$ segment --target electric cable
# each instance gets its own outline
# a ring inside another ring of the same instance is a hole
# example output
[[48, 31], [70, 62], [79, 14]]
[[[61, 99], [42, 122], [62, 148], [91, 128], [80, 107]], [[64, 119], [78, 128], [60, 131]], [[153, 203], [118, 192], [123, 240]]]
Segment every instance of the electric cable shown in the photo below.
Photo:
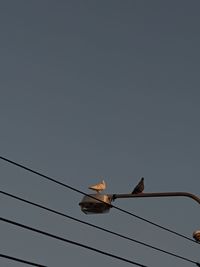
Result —
[[[97, 200], [104, 203], [104, 201], [102, 201], [88, 194], [69, 185], [59, 181], [49, 176], [45, 175], [41, 173], [16, 162], [4, 157], [0, 156], [0, 160], [1, 159], [16, 166], [26, 170], [39, 176], [44, 178], [45, 179], [64, 187], [81, 194]], [[149, 220], [143, 217], [137, 215], [133, 213], [118, 207], [114, 205], [110, 204], [110, 207], [114, 208], [119, 211], [126, 214], [136, 218], [152, 225], [166, 231], [175, 235], [183, 238], [192, 242], [196, 244], [200, 244], [191, 238], [187, 236], [182, 234], [156, 223]]]
[[124, 262], [130, 263], [130, 264], [142, 267], [149, 267], [146, 265], [144, 265], [134, 261], [130, 260], [126, 258], [121, 257], [111, 253], [89, 246], [82, 243], [76, 242], [72, 240], [67, 239], [41, 230], [13, 221], [2, 217], [0, 217], [0, 221], [2, 221], [6, 223], [14, 225], [18, 227], [23, 228], [30, 231], [35, 232], [42, 235], [65, 242], [65, 243], [69, 243], [95, 252], [101, 254], [117, 259]]
[[3, 254], [0, 254], [0, 257], [15, 261], [30, 265], [40, 267], [47, 267], [46, 265], [36, 264], [38, 263], [33, 263], [33, 262], [21, 259], [7, 255]]
[[0, 193], [7, 196], [25, 203], [39, 208], [47, 211], [54, 214], [59, 215], [65, 218], [67, 218], [82, 224], [89, 226], [108, 233], [119, 237], [125, 239], [139, 244], [155, 250], [169, 255], [183, 260], [189, 262], [194, 263], [196, 262], [192, 260], [174, 253], [159, 248], [146, 243], [124, 235], [118, 233], [102, 227], [90, 223], [83, 220], [78, 219], [74, 217], [58, 211], [47, 207], [42, 205], [25, 199], [12, 194], [8, 193], [4, 191], [0, 191]]

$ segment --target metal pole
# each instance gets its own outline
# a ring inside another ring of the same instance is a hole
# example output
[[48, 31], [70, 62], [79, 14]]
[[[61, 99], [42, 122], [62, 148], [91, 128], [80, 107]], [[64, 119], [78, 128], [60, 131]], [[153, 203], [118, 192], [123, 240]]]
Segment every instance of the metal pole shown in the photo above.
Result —
[[118, 198], [133, 198], [150, 197], [171, 197], [175, 196], [175, 197], [179, 196], [192, 198], [194, 200], [200, 204], [200, 198], [193, 194], [186, 192], [163, 192], [159, 193], [147, 193], [129, 194], [114, 194], [113, 193], [112, 200], [114, 200]]

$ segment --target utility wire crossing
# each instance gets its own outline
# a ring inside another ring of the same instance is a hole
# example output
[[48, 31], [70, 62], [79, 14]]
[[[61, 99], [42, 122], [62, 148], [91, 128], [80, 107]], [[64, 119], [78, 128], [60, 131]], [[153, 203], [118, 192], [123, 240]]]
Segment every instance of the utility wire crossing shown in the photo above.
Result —
[[[66, 243], [69, 243], [95, 252], [101, 254], [117, 259], [124, 262], [130, 263], [130, 264], [142, 267], [149, 267], [146, 265], [144, 265], [134, 261], [118, 256], [111, 253], [106, 252], [90, 246], [88, 246], [84, 244], [67, 239], [56, 235], [54, 235], [48, 232], [43, 231], [39, 229], [34, 228], [20, 223], [14, 221], [1, 217], [0, 216], [0, 221], [20, 227], [30, 231], [35, 232], [48, 237], [62, 241]], [[37, 266], [39, 266], [38, 264]]]
[[192, 260], [182, 256], [176, 254], [159, 248], [146, 243], [118, 233], [102, 227], [98, 226], [94, 224], [89, 223], [83, 220], [81, 220], [66, 214], [44, 206], [40, 204], [38, 204], [12, 194], [8, 193], [4, 191], [0, 191], [0, 193], [7, 196], [20, 201], [47, 211], [54, 214], [59, 215], [65, 218], [67, 218], [82, 224], [89, 226], [108, 233], [119, 237], [125, 239], [139, 244], [150, 248], [155, 250], [169, 255], [183, 260], [192, 263], [196, 263], [196, 262]]
[[28, 261], [14, 257], [8, 255], [2, 254], [0, 254], [0, 257], [5, 258], [10, 260], [15, 261], [29, 265], [40, 267], [48, 267], [45, 265], [43, 265], [31, 262], [32, 261]]
[[[66, 184], [48, 176], [41, 173], [16, 162], [4, 157], [0, 156], [0, 159], [21, 168], [26, 170], [39, 176], [44, 178], [45, 179], [64, 187], [74, 191], [83, 195], [88, 196], [97, 200], [101, 202], [104, 202], [84, 192]], [[154, 226], [171, 233], [175, 235], [183, 238], [192, 242], [200, 245], [200, 243], [197, 242], [191, 238], [190, 238], [185, 235], [179, 233], [175, 231], [161, 225], [153, 222], [149, 220], [137, 215], [133, 213], [118, 207], [113, 205], [111, 205], [111, 207], [126, 214], [141, 220]]]

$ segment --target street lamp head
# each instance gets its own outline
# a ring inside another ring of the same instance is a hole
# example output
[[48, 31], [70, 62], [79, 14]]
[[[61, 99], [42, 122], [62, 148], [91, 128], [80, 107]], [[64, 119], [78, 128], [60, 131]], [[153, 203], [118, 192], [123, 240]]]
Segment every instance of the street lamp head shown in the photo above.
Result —
[[193, 234], [193, 238], [198, 242], [200, 242], [200, 230], [196, 230], [198, 231], [194, 231]]
[[84, 196], [82, 200], [79, 204], [81, 208], [82, 211], [86, 214], [97, 214], [108, 213], [111, 207], [112, 196], [110, 195], [105, 195], [98, 193], [96, 194], [92, 194]]

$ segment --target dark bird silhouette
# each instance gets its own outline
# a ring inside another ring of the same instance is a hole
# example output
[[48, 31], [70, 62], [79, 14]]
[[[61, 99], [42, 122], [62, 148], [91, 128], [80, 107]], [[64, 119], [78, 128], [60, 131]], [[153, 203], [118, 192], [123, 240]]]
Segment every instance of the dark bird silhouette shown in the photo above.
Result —
[[142, 193], [144, 189], [144, 179], [143, 176], [132, 192], [132, 194], [135, 194]]

